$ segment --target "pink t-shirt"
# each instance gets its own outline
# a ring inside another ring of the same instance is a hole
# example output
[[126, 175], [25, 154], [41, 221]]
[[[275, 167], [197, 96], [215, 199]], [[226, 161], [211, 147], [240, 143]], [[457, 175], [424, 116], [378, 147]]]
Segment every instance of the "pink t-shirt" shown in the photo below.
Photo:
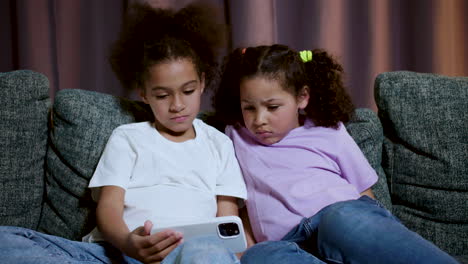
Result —
[[259, 144], [246, 128], [235, 129], [231, 126], [226, 127], [226, 133], [233, 141], [237, 158], [241, 167], [247, 187], [248, 197], [246, 203], [253, 232], [257, 242], [272, 240], [279, 240], [301, 221], [305, 217], [310, 217], [326, 206], [340, 201], [351, 200], [359, 198], [361, 193], [372, 186], [377, 181], [378, 177], [375, 171], [370, 165], [360, 149], [341, 123], [338, 129], [317, 127], [308, 119], [305, 125], [292, 130], [288, 135], [279, 142], [268, 146]]

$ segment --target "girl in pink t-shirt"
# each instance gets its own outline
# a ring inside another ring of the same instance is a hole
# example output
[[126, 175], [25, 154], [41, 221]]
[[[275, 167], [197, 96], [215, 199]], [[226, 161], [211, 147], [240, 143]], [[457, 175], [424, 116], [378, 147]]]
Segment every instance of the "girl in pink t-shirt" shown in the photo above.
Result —
[[377, 175], [343, 125], [349, 121], [354, 111], [354, 106], [343, 85], [342, 78], [343, 68], [326, 51], [318, 50], [297, 52], [284, 45], [274, 45], [237, 49], [227, 56], [223, 66], [222, 79], [214, 98], [215, 118], [227, 125], [226, 132], [234, 142], [235, 149], [246, 183], [249, 197], [245, 204], [249, 216], [244, 218], [250, 248], [242, 256], [241, 263], [457, 263], [452, 257], [402, 224], [374, 198], [370, 187], [377, 181]]

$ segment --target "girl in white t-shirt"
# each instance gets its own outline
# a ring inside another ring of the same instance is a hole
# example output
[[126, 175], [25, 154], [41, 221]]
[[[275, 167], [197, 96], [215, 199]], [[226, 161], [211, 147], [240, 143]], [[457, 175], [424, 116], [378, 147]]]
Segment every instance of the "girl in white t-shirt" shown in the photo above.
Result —
[[238, 257], [218, 242], [207, 237], [185, 241], [181, 233], [169, 229], [152, 234], [152, 228], [205, 220], [219, 216], [238, 215], [237, 199], [246, 199], [246, 188], [234, 152], [232, 142], [227, 136], [197, 119], [202, 93], [213, 78], [216, 67], [215, 51], [224, 33], [213, 20], [214, 15], [208, 7], [191, 5], [176, 12], [169, 10], [155, 9], [146, 4], [135, 4], [131, 8], [119, 37], [111, 51], [110, 61], [113, 69], [122, 84], [128, 89], [138, 89], [144, 102], [149, 105], [154, 115], [154, 121], [122, 125], [115, 129], [110, 137], [89, 185], [97, 205], [97, 228], [82, 239], [89, 243], [73, 241], [17, 227], [1, 227], [0, 234], [1, 246], [2, 257], [10, 263], [23, 263], [28, 259], [40, 259], [41, 263], [167, 263], [239, 263]]
[[[153, 122], [148, 122], [124, 125], [115, 129], [109, 140], [89, 186], [98, 202], [97, 209], [97, 229], [87, 237], [92, 240], [104, 239], [131, 257], [144, 262], [162, 261], [168, 263], [176, 262], [177, 255], [192, 254], [183, 252], [183, 246], [174, 251], [183, 241], [183, 234], [170, 230], [150, 235], [153, 225], [160, 227], [181, 223], [186, 223], [221, 216], [238, 214], [237, 198], [246, 199], [245, 185], [234, 153], [232, 143], [224, 134], [196, 119], [199, 112], [202, 93], [213, 77], [216, 57], [214, 50], [221, 39], [222, 33], [207, 16], [213, 16], [200, 7], [191, 6], [176, 12], [137, 5], [129, 16], [118, 41], [114, 45], [110, 59], [114, 71], [124, 86], [130, 89], [137, 88], [144, 102], [150, 106], [155, 118]], [[197, 254], [205, 261], [216, 258], [216, 245], [210, 245], [208, 253], [199, 248]], [[220, 263], [237, 261], [234, 254], [221, 250], [221, 255], [226, 255]], [[191, 255], [184, 258], [195, 260], [195, 256]]]

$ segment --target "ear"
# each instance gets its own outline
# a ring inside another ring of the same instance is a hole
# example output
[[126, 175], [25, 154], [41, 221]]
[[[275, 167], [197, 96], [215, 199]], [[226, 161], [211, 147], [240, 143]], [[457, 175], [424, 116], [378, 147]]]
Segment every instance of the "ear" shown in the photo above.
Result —
[[305, 109], [309, 102], [310, 96], [310, 90], [308, 86], [303, 86], [303, 87], [299, 92], [297, 98], [298, 108], [302, 110]]
[[205, 75], [204, 71], [201, 75], [200, 81], [201, 85], [201, 93], [203, 93], [205, 88]]
[[139, 94], [141, 98], [144, 103], [149, 104], [148, 100], [147, 99], [146, 92], [144, 88], [139, 88]]

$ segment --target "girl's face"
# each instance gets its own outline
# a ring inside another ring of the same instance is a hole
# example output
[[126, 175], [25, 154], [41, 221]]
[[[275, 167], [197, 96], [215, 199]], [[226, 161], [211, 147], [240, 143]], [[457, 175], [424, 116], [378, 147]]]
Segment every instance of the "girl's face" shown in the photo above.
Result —
[[273, 144], [278, 142], [282, 139], [293, 129], [299, 126], [298, 110], [303, 109], [307, 106], [309, 98], [308, 88], [304, 87], [299, 96], [295, 96], [282, 88], [281, 84], [278, 80], [262, 77], [254, 77], [241, 81], [240, 87], [240, 96], [242, 113], [245, 126], [255, 137], [261, 143], [267, 145]]
[[192, 123], [199, 111], [200, 107], [201, 96], [205, 86], [204, 77], [200, 78], [191, 60], [189, 59], [178, 59], [159, 63], [152, 66], [149, 70], [149, 77], [141, 91], [141, 96], [144, 102], [149, 104], [155, 117], [155, 127], [163, 136], [172, 141], [180, 142], [195, 138], [195, 132]]

